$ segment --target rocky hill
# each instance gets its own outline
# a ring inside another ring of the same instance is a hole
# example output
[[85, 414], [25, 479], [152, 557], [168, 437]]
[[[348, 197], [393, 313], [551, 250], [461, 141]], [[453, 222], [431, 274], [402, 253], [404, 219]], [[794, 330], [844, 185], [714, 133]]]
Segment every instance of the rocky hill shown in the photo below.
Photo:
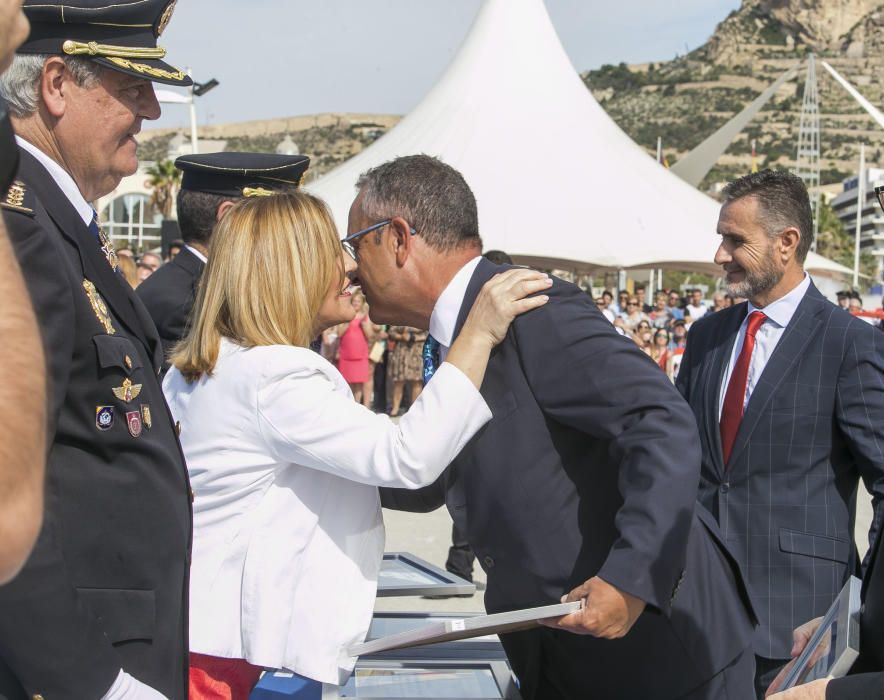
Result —
[[[320, 114], [315, 115], [203, 126], [199, 126], [199, 139], [212, 141], [212, 147], [229, 151], [244, 151], [274, 153], [285, 142], [299, 152], [311, 157], [311, 166], [307, 176], [308, 181], [317, 178], [358, 153], [372, 143], [400, 120], [399, 116], [368, 114]], [[144, 161], [154, 161], [172, 159], [177, 156], [176, 144], [189, 142], [189, 133], [178, 129], [147, 129], [140, 135], [139, 158]]]
[[[583, 75], [584, 80], [605, 109], [631, 137], [652, 152], [660, 136], [669, 162], [674, 162], [738, 112], [786, 70], [811, 52], [830, 63], [874, 104], [884, 105], [884, 4], [881, 0], [743, 0], [742, 5], [723, 20], [705, 45], [672, 61], [639, 65], [607, 65]], [[860, 142], [865, 140], [870, 165], [884, 165], [884, 133], [817, 62], [821, 117], [822, 183], [836, 183], [856, 170]], [[707, 177], [704, 186], [746, 172], [751, 165], [751, 139], [756, 139], [760, 166], [775, 165], [788, 168], [794, 164], [806, 71], [801, 69], [798, 78], [784, 84], [762, 112], [736, 140]]]

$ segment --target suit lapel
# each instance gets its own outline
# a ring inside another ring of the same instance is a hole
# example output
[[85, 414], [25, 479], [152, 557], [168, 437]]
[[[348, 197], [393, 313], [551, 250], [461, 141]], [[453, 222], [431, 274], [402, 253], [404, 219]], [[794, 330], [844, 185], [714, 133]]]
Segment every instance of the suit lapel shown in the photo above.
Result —
[[135, 295], [109, 265], [95, 238], [67, 198], [46, 170], [28, 152], [21, 150], [21, 178], [33, 188], [41, 203], [60, 231], [77, 248], [84, 276], [92, 282], [105, 301], [113, 310], [115, 315], [144, 345], [153, 358], [160, 340], [152, 323], [145, 324], [144, 320], [149, 317], [144, 309], [135, 303]]
[[[728, 314], [719, 325], [713, 339], [713, 351], [708, 354], [710, 359], [707, 367], [704, 368], [704, 375], [701, 379], [702, 386], [706, 387], [703, 410], [708, 419], [704, 422], [707, 444], [711, 446], [710, 453], [719, 476], [725, 473], [719, 424], [719, 399], [725, 372], [739, 329], [746, 315], [748, 304], [744, 303], [733, 312]], [[720, 310], [720, 315], [729, 312]]]
[[731, 457], [732, 461], [736, 460], [747, 445], [754, 429], [773, 395], [788, 373], [802, 355], [806, 346], [819, 329], [822, 323], [814, 308], [822, 297], [812, 284], [800, 303], [757, 382], [751, 395], [738, 431]]

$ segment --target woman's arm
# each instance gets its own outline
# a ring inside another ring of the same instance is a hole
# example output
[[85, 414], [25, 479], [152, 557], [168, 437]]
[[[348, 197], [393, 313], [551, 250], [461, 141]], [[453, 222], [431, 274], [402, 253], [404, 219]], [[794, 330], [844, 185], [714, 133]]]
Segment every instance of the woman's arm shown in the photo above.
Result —
[[449, 356], [406, 415], [397, 424], [353, 402], [343, 385], [343, 377], [336, 383], [311, 363], [312, 357], [301, 348], [276, 349], [260, 382], [256, 406], [259, 426], [268, 449], [277, 461], [313, 468], [366, 484], [417, 488], [432, 483], [482, 425], [493, 417], [478, 391], [491, 348], [503, 338], [513, 317], [545, 303], [545, 298], [523, 299], [525, 295], [548, 286], [545, 276], [518, 269], [521, 275], [486, 284]]

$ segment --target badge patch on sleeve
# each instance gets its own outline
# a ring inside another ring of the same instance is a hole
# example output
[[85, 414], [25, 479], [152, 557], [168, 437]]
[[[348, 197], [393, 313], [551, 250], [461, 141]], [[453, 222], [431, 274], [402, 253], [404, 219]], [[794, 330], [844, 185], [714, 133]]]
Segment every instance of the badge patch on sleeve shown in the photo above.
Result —
[[142, 420], [140, 411], [126, 412], [127, 425], [130, 433], [135, 439], [142, 434]]
[[96, 409], [96, 419], [95, 417], [96, 428], [101, 431], [107, 431], [113, 426], [114, 420], [114, 406], [97, 406]]

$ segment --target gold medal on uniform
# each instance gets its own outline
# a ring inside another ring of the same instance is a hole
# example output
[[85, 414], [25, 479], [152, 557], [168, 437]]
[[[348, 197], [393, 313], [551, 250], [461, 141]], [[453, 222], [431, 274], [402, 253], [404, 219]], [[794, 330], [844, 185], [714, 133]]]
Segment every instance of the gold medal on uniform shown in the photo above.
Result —
[[152, 429], [152, 418], [149, 404], [142, 404], [141, 407], [142, 419], [144, 426], [148, 429]]
[[114, 395], [120, 400], [128, 404], [140, 395], [142, 388], [142, 384], [133, 384], [128, 378], [123, 381], [122, 386], [112, 388]]
[[111, 334], [115, 334], [115, 330], [113, 326], [109, 311], [104, 301], [91, 281], [84, 279], [82, 284], [95, 314], [97, 318], [104, 328], [106, 333]]

